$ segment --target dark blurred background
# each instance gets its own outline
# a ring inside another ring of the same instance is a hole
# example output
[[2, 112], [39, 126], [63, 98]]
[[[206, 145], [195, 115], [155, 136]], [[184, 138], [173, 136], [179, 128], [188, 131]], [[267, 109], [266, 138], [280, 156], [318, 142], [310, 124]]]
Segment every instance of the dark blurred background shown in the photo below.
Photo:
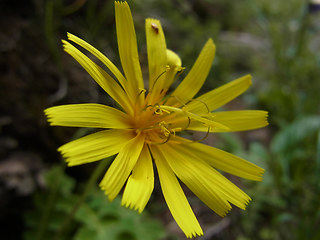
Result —
[[[241, 1], [221, 0], [175, 0], [171, 1], [149, 0], [129, 1], [136, 28], [141, 64], [147, 77], [147, 62], [144, 26], [144, 18], [151, 17], [160, 19], [166, 35], [167, 46], [179, 54], [187, 73], [205, 42], [211, 37], [217, 45], [217, 51], [213, 66], [202, 93], [248, 73], [253, 74], [253, 86], [243, 95], [227, 105], [225, 109], [261, 109], [269, 111], [271, 125], [259, 130], [233, 134], [215, 134], [206, 140], [209, 144], [237, 154], [266, 169], [263, 182], [258, 183], [242, 180], [232, 176], [227, 177], [244, 189], [253, 199], [246, 211], [234, 209], [224, 218], [218, 217], [186, 189], [191, 204], [206, 234], [199, 239], [273, 240], [278, 239], [320, 239], [320, 203], [320, 117], [319, 113], [320, 61], [320, 20], [319, 1], [293, 0], [282, 1], [272, 0], [245, 0]], [[70, 32], [84, 39], [100, 50], [119, 67], [114, 15], [114, 2], [107, 0], [0, 0], [0, 227], [1, 239], [7, 240], [30, 239], [55, 239], [62, 221], [66, 217], [83, 191], [86, 181], [95, 167], [95, 163], [66, 169], [62, 158], [56, 151], [57, 147], [71, 140], [87, 134], [91, 130], [48, 126], [43, 113], [44, 109], [54, 105], [91, 102], [108, 103], [110, 100], [84, 70], [62, 50], [61, 39], [66, 39], [66, 33]], [[173, 220], [164, 202], [158, 183], [156, 183], [155, 191], [143, 215], [120, 207], [119, 198], [110, 204], [98, 189], [94, 189], [59, 239], [185, 239]]]

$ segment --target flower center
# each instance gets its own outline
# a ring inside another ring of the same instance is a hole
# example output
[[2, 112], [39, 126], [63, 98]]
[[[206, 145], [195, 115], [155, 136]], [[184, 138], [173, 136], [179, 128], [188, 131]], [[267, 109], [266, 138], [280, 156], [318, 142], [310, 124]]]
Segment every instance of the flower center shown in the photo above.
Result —
[[183, 129], [179, 127], [174, 127], [171, 122], [173, 113], [160, 107], [159, 103], [152, 106], [148, 106], [143, 109], [137, 114], [133, 120], [133, 127], [137, 134], [144, 134], [146, 138], [146, 142], [150, 144], [162, 144], [168, 142], [171, 136], [175, 136], [174, 135]]

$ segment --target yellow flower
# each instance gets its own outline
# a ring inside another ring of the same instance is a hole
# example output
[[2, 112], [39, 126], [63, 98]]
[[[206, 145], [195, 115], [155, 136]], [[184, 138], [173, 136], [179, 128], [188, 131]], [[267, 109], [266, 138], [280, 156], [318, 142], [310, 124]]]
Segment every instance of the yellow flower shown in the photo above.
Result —
[[[251, 84], [251, 75], [244, 76], [198, 97], [194, 98], [202, 86], [209, 72], [215, 53], [215, 46], [211, 38], [207, 41], [191, 70], [175, 90], [170, 93], [169, 88], [182, 70], [180, 57], [167, 48], [163, 31], [160, 22], [155, 19], [145, 19], [149, 75], [148, 91], [146, 90], [142, 76], [133, 21], [130, 9], [126, 2], [115, 2], [116, 25], [119, 53], [124, 75], [118, 69], [108, 58], [88, 43], [72, 34], [68, 34], [68, 41], [63, 41], [64, 50], [80, 63], [99, 85], [118, 103], [120, 110], [112, 107], [99, 104], [75, 104], [51, 107], [45, 110], [49, 123], [54, 126], [87, 127], [105, 129], [60, 146], [59, 150], [70, 166], [93, 162], [117, 154], [101, 182], [100, 186], [110, 200], [114, 199], [125, 185], [122, 201], [122, 205], [142, 212], [147, 203], [154, 188], [153, 160], [155, 162], [165, 200], [175, 220], [187, 237], [191, 237], [204, 234], [194, 214], [178, 181], [177, 177], [199, 197], [203, 202], [220, 216], [224, 216], [231, 208], [230, 202], [243, 210], [251, 198], [218, 172], [216, 168], [240, 177], [256, 181], [262, 180], [263, 169], [243, 159], [221, 150], [178, 136], [178, 133], [187, 130], [200, 131], [205, 133], [216, 132], [243, 131], [267, 126], [267, 112], [254, 110], [213, 112], [245, 91]], [[94, 55], [110, 70], [115, 79], [70, 43], [74, 42]]]

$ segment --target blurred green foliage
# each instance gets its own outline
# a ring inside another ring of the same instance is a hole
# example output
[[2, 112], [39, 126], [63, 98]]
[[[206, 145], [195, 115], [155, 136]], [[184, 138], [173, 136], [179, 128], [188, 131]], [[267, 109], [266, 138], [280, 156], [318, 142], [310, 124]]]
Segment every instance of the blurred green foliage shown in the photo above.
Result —
[[319, 116], [306, 116], [293, 122], [277, 132], [275, 136], [271, 141], [269, 148], [260, 143], [253, 142], [249, 146], [246, 159], [259, 159], [260, 163], [266, 170], [263, 182], [258, 184], [249, 183], [252, 187], [248, 190], [249, 195], [253, 196], [253, 203], [249, 205], [249, 209], [236, 220], [240, 225], [239, 239], [319, 239], [320, 234], [317, 228], [320, 222], [320, 207], [318, 203], [320, 194], [320, 184], [319, 184], [320, 172], [319, 149], [320, 141], [319, 135], [320, 131], [320, 120]]
[[[273, 0], [247, 1], [216, 0], [182, 1], [137, 0], [129, 2], [133, 13], [139, 46], [140, 60], [146, 73], [147, 67], [144, 27], [144, 19], [148, 17], [157, 18], [161, 20], [167, 39], [168, 48], [172, 49], [180, 55], [187, 72], [192, 65], [205, 42], [211, 36], [217, 45], [217, 56], [203, 91], [209, 90], [244, 74], [251, 73], [254, 81], [253, 90], [240, 98], [240, 106], [263, 109], [269, 111], [271, 126], [262, 131], [262, 139], [249, 135], [242, 135], [224, 134], [219, 135], [220, 147], [240, 155], [266, 169], [264, 181], [260, 183], [244, 182], [246, 190], [253, 199], [246, 212], [228, 214], [231, 221], [228, 231], [231, 235], [220, 233], [213, 239], [236, 239], [240, 240], [315, 239], [320, 239], [320, 233], [317, 228], [320, 223], [320, 119], [319, 115], [320, 63], [319, 25], [320, 13], [308, 13], [308, 1], [295, 0], [281, 1]], [[68, 30], [91, 43], [107, 55], [116, 65], [120, 66], [117, 50], [114, 17], [114, 1], [86, 0], [65, 1], [61, 0], [47, 0], [45, 1], [34, 1], [37, 14], [37, 21], [41, 22], [48, 49], [56, 63], [64, 71], [60, 39], [65, 37]], [[112, 204], [106, 202], [105, 197], [99, 191], [95, 191], [76, 215], [71, 227], [76, 230], [63, 238], [80, 239], [116, 239], [115, 235], [123, 237], [117, 239], [162, 239], [165, 234], [158, 223], [120, 207], [118, 199]], [[58, 228], [58, 224], [71, 207], [77, 196], [74, 192], [75, 182], [58, 168], [50, 170], [47, 183], [51, 193], [58, 196], [58, 203], [50, 205], [53, 214], [47, 219], [49, 230], [45, 233], [46, 239]], [[44, 193], [35, 194], [35, 210], [30, 211], [25, 217], [30, 230], [25, 233], [25, 240], [35, 239], [40, 212], [49, 205], [43, 205]], [[65, 184], [54, 185], [59, 178]]]
[[[116, 198], [111, 204], [101, 190], [94, 187], [85, 203], [83, 203], [76, 213], [74, 218], [69, 226], [73, 230], [64, 233], [57, 237], [57, 233], [60, 229], [63, 222], [80, 197], [80, 194], [75, 193], [75, 180], [64, 173], [64, 169], [58, 166], [51, 168], [46, 174], [45, 178], [47, 187], [47, 192], [38, 192], [34, 197], [34, 206], [35, 208], [25, 214], [25, 219], [28, 230], [24, 233], [24, 239], [28, 240], [43, 239], [57, 239], [61, 240], [65, 239], [84, 240], [90, 239], [95, 240], [120, 240], [124, 239], [129, 240], [137, 240], [141, 239], [152, 240], [156, 240], [162, 238], [166, 235], [163, 227], [160, 222], [144, 213], [140, 214], [135, 211], [130, 210], [121, 206], [121, 198]], [[46, 213], [44, 218], [43, 213]], [[42, 231], [42, 227], [45, 227]]]

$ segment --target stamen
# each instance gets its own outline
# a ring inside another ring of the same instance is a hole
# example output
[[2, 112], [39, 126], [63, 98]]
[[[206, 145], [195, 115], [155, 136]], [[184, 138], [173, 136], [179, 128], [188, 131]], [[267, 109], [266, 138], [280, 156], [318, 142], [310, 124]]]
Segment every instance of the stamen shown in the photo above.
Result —
[[175, 82], [177, 78], [184, 72], [185, 68], [186, 67], [179, 67], [177, 71], [177, 73], [174, 79]]
[[210, 132], [210, 128], [209, 126], [205, 136], [198, 140], [192, 140], [191, 144], [192, 143], [198, 143], [203, 141], [208, 138]]
[[156, 105], [148, 105], [143, 109], [144, 111], [148, 109], [148, 108], [152, 108], [155, 109], [154, 113], [158, 115], [163, 115], [163, 113], [171, 114], [171, 112], [167, 110], [162, 108], [159, 104], [154, 104]]
[[152, 144], [157, 145], [161, 145], [166, 143], [170, 140], [170, 136], [172, 135], [169, 135], [166, 139], [165, 141], [161, 142], [149, 142]]
[[145, 89], [141, 89], [140, 87], [140, 91], [136, 98], [135, 103], [136, 105], [139, 99], [139, 96], [147, 91]]
[[165, 105], [168, 99], [171, 98], [175, 98], [181, 105], [185, 105], [181, 99], [179, 97], [170, 95], [170, 96], [167, 97], [165, 103], [164, 101], [164, 105]]
[[155, 111], [154, 113], [158, 115], [163, 115], [163, 113], [165, 113], [170, 114], [171, 112], [162, 108], [161, 107], [159, 104], [156, 104], [154, 105]]
[[[196, 100], [202, 102], [206, 107], [208, 111], [208, 117], [209, 115], [210, 119], [205, 118], [199, 115], [189, 112], [186, 109], [189, 107], [185, 104], [182, 104], [182, 107], [178, 108], [169, 106], [162, 106], [162, 108], [166, 107], [167, 108], [172, 109], [172, 112], [180, 112], [186, 114], [186, 116], [188, 119], [188, 123], [186, 127], [185, 128], [186, 131], [187, 129], [191, 123], [191, 118], [196, 121], [203, 122], [201, 123], [206, 124], [207, 120], [211, 121], [212, 120], [214, 116], [210, 113], [209, 109], [205, 102], [198, 100]], [[197, 142], [201, 142], [203, 141], [209, 136], [210, 130], [212, 126], [208, 126], [208, 129], [205, 136], [198, 140], [193, 140], [191, 141], [195, 143]], [[178, 130], [176, 129], [171, 129], [171, 133], [172, 131], [174, 134], [175, 136], [175, 130]], [[179, 130], [182, 131], [181, 127]], [[177, 100], [179, 101], [178, 97]], [[192, 100], [188, 101], [191, 102]], [[219, 123], [214, 123], [217, 124]], [[173, 95], [172, 97], [174, 97]], [[169, 111], [168, 109], [167, 111]]]
[[168, 126], [166, 122], [164, 121], [163, 121], [159, 123], [160, 129], [163, 134], [167, 137], [171, 134], [171, 132], [168, 128]]
[[152, 92], [154, 87], [156, 83], [160, 78], [162, 76], [168, 71], [168, 69], [166, 66], [166, 70], [159, 75], [154, 82], [152, 86], [153, 87], [151, 87], [149, 92]]
[[210, 112], [210, 110], [208, 106], [204, 101], [197, 99], [192, 99], [188, 101], [185, 105], [187, 105], [191, 102], [193, 101], [197, 101], [201, 103], [206, 107], [208, 115]]
[[142, 89], [140, 88], [139, 87], [140, 91], [138, 95], [139, 96], [143, 93], [147, 92], [146, 91], [146, 89]]
[[229, 130], [229, 128], [218, 122], [214, 122], [214, 121], [205, 117], [189, 111], [187, 111], [184, 109], [188, 107], [186, 106], [185, 106], [181, 108], [171, 106], [161, 105], [162, 109], [164, 109], [170, 111], [174, 113], [182, 113], [189, 117], [191, 118], [189, 119], [195, 120], [204, 124], [211, 127], [218, 127], [222, 129]]
[[174, 128], [169, 130], [174, 134], [172, 135], [176, 136], [176, 131], [180, 131], [179, 132], [184, 130], [181, 128]]
[[158, 138], [160, 141], [160, 139], [164, 139], [163, 137], [162, 137], [157, 133], [153, 132], [149, 132], [149, 139], [149, 141], [147, 137], [147, 140], [146, 140], [148, 144], [152, 144], [159, 145], [167, 143], [169, 141], [171, 134], [170, 134], [167, 136], [166, 137], [165, 135], [165, 140], [161, 142], [159, 141], [158, 142]]

